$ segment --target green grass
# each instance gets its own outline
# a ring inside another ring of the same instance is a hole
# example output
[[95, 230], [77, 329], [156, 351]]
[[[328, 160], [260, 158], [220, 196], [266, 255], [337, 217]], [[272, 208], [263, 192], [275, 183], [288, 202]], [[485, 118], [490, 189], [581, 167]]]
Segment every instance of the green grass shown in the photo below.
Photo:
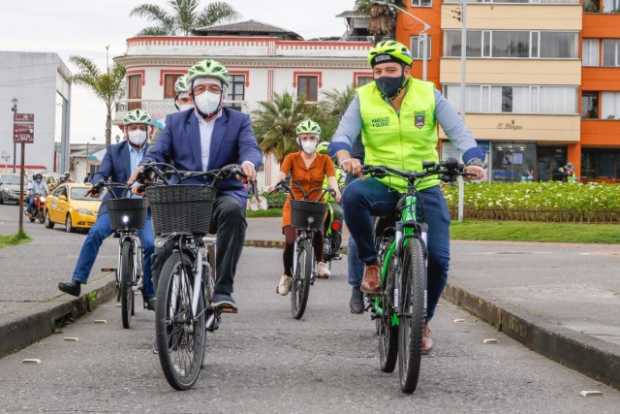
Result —
[[30, 237], [24, 233], [18, 233], [13, 235], [0, 235], [0, 248], [2, 248], [10, 246], [14, 246], [31, 241]]
[[451, 228], [451, 237], [455, 240], [515, 241], [552, 242], [620, 244], [620, 226], [616, 224], [575, 224], [505, 221], [466, 221], [462, 223], [454, 222]]
[[278, 208], [271, 208], [271, 209], [259, 211], [253, 211], [247, 210], [246, 215], [249, 218], [262, 218], [277, 217], [281, 217], [282, 215], [282, 210]]

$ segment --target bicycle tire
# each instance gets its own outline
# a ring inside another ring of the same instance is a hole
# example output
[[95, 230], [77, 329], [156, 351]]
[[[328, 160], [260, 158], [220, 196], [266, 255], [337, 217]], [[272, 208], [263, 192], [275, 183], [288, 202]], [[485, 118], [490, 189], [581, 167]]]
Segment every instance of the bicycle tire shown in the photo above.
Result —
[[306, 239], [301, 241], [301, 243], [297, 257], [297, 265], [295, 274], [292, 281], [291, 292], [291, 310], [293, 318], [298, 320], [302, 318], [305, 312], [309, 295], [309, 293], [314, 256], [312, 245], [309, 240]]
[[392, 302], [393, 294], [394, 269], [390, 265], [383, 293], [381, 298], [384, 315], [377, 316], [376, 325], [378, 337], [380, 370], [387, 373], [392, 373], [395, 368], [398, 356], [398, 343], [399, 327], [392, 324], [392, 312], [393, 306]]
[[120, 272], [121, 270], [120, 285], [121, 308], [122, 316], [122, 325], [124, 329], [131, 329], [131, 318], [133, 314], [134, 298], [134, 293], [132, 288], [134, 267], [132, 257], [132, 244], [130, 240], [124, 240], [121, 246], [121, 261]]
[[[191, 285], [193, 277], [192, 273], [186, 274], [183, 263], [192, 263], [187, 255], [176, 252], [167, 258], [161, 270], [157, 294], [157, 301], [155, 317], [156, 338], [160, 363], [166, 379], [175, 390], [187, 390], [193, 387], [200, 375], [204, 357], [206, 337], [205, 320], [205, 308], [204, 295], [199, 295], [197, 311], [198, 317], [188, 322], [187, 316], [182, 313], [189, 311], [191, 306], [191, 295], [189, 290], [183, 286]], [[191, 350], [187, 351], [190, 359], [183, 359], [190, 364], [182, 369], [175, 363], [172, 351], [176, 352], [182, 345], [188, 345]], [[169, 319], [171, 306], [173, 302], [181, 312], [174, 312], [173, 319]]]
[[424, 249], [421, 241], [416, 238], [410, 238], [404, 253], [402, 270], [401, 309], [401, 315], [399, 329], [399, 374], [401, 390], [405, 393], [410, 394], [414, 392], [418, 383], [421, 361], [421, 346], [423, 330], [426, 317], [426, 307], [427, 271], [425, 263]]

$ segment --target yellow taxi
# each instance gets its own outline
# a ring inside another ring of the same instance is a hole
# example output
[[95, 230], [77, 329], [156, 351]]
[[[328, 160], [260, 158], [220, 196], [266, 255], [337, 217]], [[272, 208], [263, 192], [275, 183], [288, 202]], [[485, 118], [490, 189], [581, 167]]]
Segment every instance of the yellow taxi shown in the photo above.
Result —
[[64, 225], [66, 232], [71, 232], [77, 229], [89, 229], [95, 223], [101, 202], [99, 198], [88, 197], [86, 193], [92, 188], [92, 184], [70, 183], [63, 183], [54, 189], [50, 195], [46, 198], [46, 227], [52, 229], [56, 223]]

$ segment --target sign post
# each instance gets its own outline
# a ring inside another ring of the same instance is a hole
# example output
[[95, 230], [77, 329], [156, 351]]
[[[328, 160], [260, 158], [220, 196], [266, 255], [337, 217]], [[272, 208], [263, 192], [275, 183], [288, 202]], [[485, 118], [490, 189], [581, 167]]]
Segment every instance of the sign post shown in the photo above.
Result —
[[24, 200], [25, 163], [25, 143], [34, 143], [34, 114], [25, 114], [14, 112], [13, 132], [14, 144], [21, 144], [21, 156], [20, 189], [19, 214], [19, 234], [23, 233]]

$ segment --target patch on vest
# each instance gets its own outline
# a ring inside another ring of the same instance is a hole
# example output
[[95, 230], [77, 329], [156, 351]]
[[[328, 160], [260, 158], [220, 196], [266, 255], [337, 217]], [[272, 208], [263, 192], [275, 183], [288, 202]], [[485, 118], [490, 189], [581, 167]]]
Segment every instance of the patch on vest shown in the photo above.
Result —
[[414, 116], [415, 116], [415, 126], [420, 129], [424, 127], [426, 122], [426, 119], [425, 112], [416, 112]]
[[371, 120], [372, 127], [375, 128], [385, 127], [389, 126], [389, 117], [385, 117], [381, 118], [376, 118]]

